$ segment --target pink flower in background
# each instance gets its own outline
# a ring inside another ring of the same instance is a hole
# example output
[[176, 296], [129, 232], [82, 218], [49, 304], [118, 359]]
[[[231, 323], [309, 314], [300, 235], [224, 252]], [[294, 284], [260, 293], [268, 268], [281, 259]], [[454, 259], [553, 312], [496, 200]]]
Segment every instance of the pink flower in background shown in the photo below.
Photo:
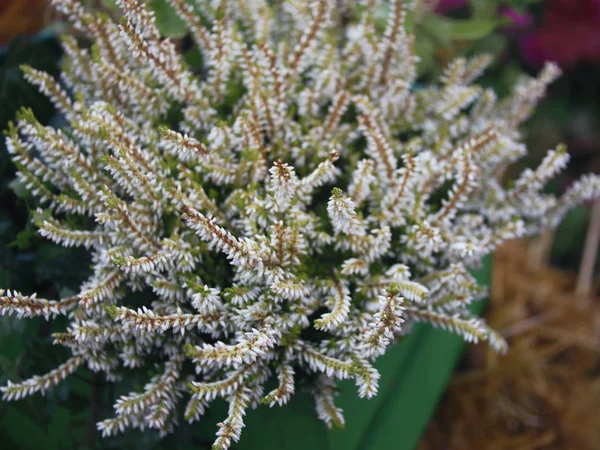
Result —
[[468, 3], [468, 0], [441, 0], [437, 5], [435, 9], [435, 13], [443, 13], [451, 11], [460, 8], [464, 6]]
[[[504, 29], [506, 34], [519, 42], [524, 56], [528, 63], [534, 66], [540, 66], [546, 61], [554, 61], [564, 68], [571, 67], [582, 61], [600, 61], [600, 0], [548, 0], [544, 11], [541, 25], [526, 35], [533, 25], [533, 16], [529, 13], [520, 13], [515, 9], [508, 6], [501, 6], [498, 13], [511, 21]], [[439, 14], [445, 14], [468, 5], [468, 0], [440, 0], [434, 11]]]
[[509, 20], [512, 23], [507, 27], [511, 31], [521, 31], [529, 29], [533, 24], [533, 16], [529, 13], [520, 13], [513, 8], [506, 6], [502, 6], [499, 10], [499, 14]]
[[600, 61], [600, 0], [551, 0], [544, 14], [541, 26], [522, 41], [522, 50], [527, 61], [534, 66], [539, 66], [545, 61], [554, 61], [564, 68], [571, 67], [582, 61]]

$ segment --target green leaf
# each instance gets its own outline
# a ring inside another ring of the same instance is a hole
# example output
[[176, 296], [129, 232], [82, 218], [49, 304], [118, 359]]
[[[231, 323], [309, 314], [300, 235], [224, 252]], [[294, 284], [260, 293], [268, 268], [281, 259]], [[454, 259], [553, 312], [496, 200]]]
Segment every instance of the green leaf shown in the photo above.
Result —
[[53, 413], [51, 422], [48, 427], [50, 438], [52, 441], [59, 442], [64, 444], [67, 440], [69, 436], [70, 412], [66, 407], [58, 407]]
[[12, 440], [20, 445], [22, 449], [35, 450], [51, 450], [58, 449], [58, 442], [54, 439], [50, 439], [48, 435], [35, 423], [26, 415], [18, 411], [13, 405], [9, 405], [5, 415], [0, 422], [0, 430]]
[[498, 6], [498, 0], [488, 0], [484, 1], [478, 0], [470, 0], [469, 5], [471, 10], [472, 16], [477, 19], [488, 19], [494, 16], [497, 10]]
[[496, 20], [475, 19], [473, 20], [448, 20], [449, 26], [448, 28], [450, 37], [455, 40], [475, 40], [483, 38], [493, 33], [500, 22]]
[[421, 39], [417, 39], [415, 42], [415, 52], [419, 57], [419, 61], [418, 70], [419, 74], [425, 74], [431, 72], [434, 68], [436, 63], [435, 58], [435, 54], [436, 46], [431, 37], [425, 34]]
[[190, 50], [184, 53], [184, 59], [187, 64], [194, 69], [199, 70], [203, 67], [203, 57], [199, 49], [195, 47]]
[[8, 187], [12, 190], [17, 197], [21, 199], [26, 199], [31, 198], [31, 195], [27, 189], [22, 181], [17, 178], [14, 179], [8, 183]]
[[156, 23], [162, 35], [166, 37], [175, 38], [183, 38], [187, 33], [186, 23], [178, 16], [174, 9], [170, 6], [166, 0], [151, 0], [151, 6], [156, 16]]
[[13, 381], [20, 379], [17, 368], [17, 363], [16, 361], [4, 356], [5, 355], [0, 355], [0, 370], [4, 376]]
[[102, 0], [102, 3], [104, 7], [108, 9], [117, 10], [119, 9], [117, 5], [116, 0]]
[[432, 14], [426, 17], [422, 23], [423, 31], [428, 34], [436, 38], [443, 46], [452, 40], [477, 40], [491, 35], [502, 22], [501, 20], [485, 19], [453, 19]]
[[581, 257], [581, 249], [583, 248], [591, 213], [588, 207], [581, 205], [570, 210], [563, 219], [556, 232], [554, 242], [552, 248], [552, 261], [564, 267], [577, 267]]
[[435, 14], [432, 14], [425, 16], [421, 23], [421, 32], [416, 40], [416, 45], [422, 45], [419, 41], [423, 41], [426, 36], [430, 37], [434, 46], [445, 47], [449, 45], [451, 40], [450, 37], [450, 26], [449, 19], [447, 19]]
[[31, 248], [34, 241], [36, 237], [36, 233], [34, 229], [28, 224], [27, 228], [17, 234], [15, 241], [11, 242], [8, 246], [15, 246], [21, 251], [26, 250]]

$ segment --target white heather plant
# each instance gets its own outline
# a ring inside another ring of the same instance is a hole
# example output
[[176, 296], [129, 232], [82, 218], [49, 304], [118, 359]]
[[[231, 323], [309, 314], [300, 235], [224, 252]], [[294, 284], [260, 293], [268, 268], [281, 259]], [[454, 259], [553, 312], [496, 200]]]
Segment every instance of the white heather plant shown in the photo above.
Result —
[[[416, 88], [416, 59], [410, 24], [419, 18], [410, 4], [393, 1], [387, 27], [381, 35], [373, 23], [378, 0], [366, 1], [358, 20], [344, 20], [352, 2], [168, 0], [187, 24], [202, 57], [202, 70], [192, 71], [173, 42], [160, 36], [153, 14], [136, 0], [116, 0], [124, 16], [120, 24], [85, 12], [77, 0], [53, 1], [92, 45], [64, 37], [65, 66], [59, 81], [26, 66], [26, 77], [52, 99], [68, 124], [60, 129], [43, 126], [25, 109], [5, 138], [22, 181], [46, 208], [33, 217], [42, 235], [64, 246], [84, 246], [92, 253], [93, 273], [76, 296], [51, 300], [0, 290], [0, 311], [24, 317], [68, 315], [69, 327], [54, 340], [70, 348], [73, 356], [52, 372], [1, 388], [7, 401], [53, 388], [82, 365], [114, 382], [129, 371], [157, 372], [141, 390], [118, 399], [114, 416], [97, 424], [106, 436], [130, 427], [172, 432], [178, 421], [176, 404], [185, 401], [185, 421], [197, 421], [215, 397], [227, 399], [230, 411], [218, 430], [214, 448], [226, 449], [240, 437], [246, 408], [282, 405], [302, 386], [314, 395], [317, 415], [329, 426], [343, 425], [342, 411], [335, 407], [332, 388], [337, 379], [354, 378], [360, 397], [376, 395], [379, 375], [370, 363], [417, 321], [460, 333], [467, 341], [485, 341], [501, 352], [506, 343], [465, 307], [485, 294], [468, 271], [503, 241], [555, 226], [570, 206], [600, 193], [600, 178], [586, 175], [559, 198], [541, 193], [546, 182], [567, 164], [565, 148], [550, 152], [537, 170], [526, 170], [513, 184], [503, 178], [506, 167], [527, 153], [518, 130], [559, 70], [548, 64], [537, 79], [522, 77], [509, 97], [498, 100], [492, 90], [471, 84], [491, 60], [484, 55], [452, 62], [439, 82]], [[143, 291], [146, 304], [135, 309], [130, 292]], [[268, 379], [278, 380], [275, 390], [264, 392]]]

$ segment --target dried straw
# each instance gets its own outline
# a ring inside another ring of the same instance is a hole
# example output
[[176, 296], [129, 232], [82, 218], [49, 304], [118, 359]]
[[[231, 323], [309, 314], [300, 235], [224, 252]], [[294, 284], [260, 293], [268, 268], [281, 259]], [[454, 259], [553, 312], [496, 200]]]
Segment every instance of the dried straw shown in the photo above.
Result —
[[598, 297], [576, 291], [577, 277], [549, 267], [543, 261], [547, 252], [521, 242], [509, 242], [495, 255], [492, 294], [486, 317], [492, 327], [501, 330], [511, 345], [507, 356], [498, 356], [482, 346], [470, 348], [461, 369], [455, 376], [419, 448], [423, 450], [444, 449], [546, 449], [600, 449], [600, 305]]

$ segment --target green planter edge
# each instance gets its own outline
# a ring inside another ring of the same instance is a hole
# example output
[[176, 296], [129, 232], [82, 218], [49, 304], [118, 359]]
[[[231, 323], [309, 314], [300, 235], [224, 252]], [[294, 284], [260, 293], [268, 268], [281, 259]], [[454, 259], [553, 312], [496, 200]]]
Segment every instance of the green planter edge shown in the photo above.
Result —
[[[338, 383], [340, 393], [336, 400], [336, 405], [343, 409], [346, 422], [345, 428], [329, 430], [316, 416], [312, 396], [300, 393], [294, 396], [289, 404], [283, 407], [266, 408], [262, 406], [248, 413], [240, 442], [232, 446], [232, 450], [383, 450], [387, 449], [410, 450], [415, 448], [433, 415], [466, 345], [460, 336], [422, 324], [414, 326], [413, 332], [389, 349], [387, 353], [378, 359], [375, 365], [381, 373], [379, 394], [370, 400], [358, 398], [356, 388], [351, 380]], [[484, 258], [482, 268], [472, 272], [480, 285], [489, 286], [491, 282], [491, 255]], [[475, 302], [470, 309], [475, 314], [480, 315], [487, 301]], [[208, 437], [207, 430], [203, 429], [201, 435]]]

